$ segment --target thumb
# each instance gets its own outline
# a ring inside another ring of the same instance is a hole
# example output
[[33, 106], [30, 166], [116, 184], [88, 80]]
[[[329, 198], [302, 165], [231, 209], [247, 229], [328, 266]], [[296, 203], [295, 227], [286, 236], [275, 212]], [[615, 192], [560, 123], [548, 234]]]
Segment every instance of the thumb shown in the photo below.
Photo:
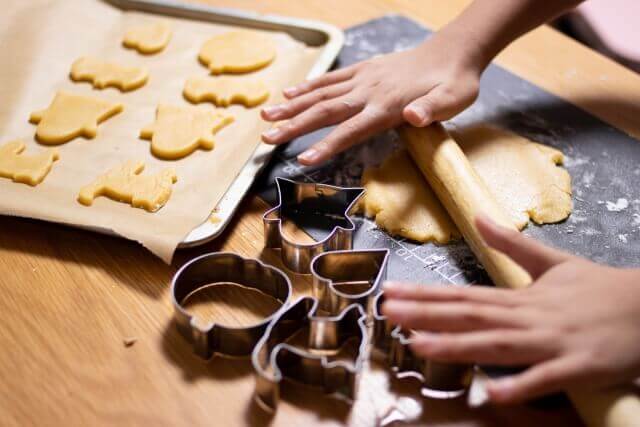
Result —
[[472, 103], [475, 97], [456, 94], [456, 90], [445, 84], [441, 84], [433, 89], [425, 95], [414, 100], [403, 109], [403, 118], [412, 125], [418, 127], [425, 127], [435, 121], [441, 121], [446, 120], [454, 116], [463, 110]]
[[507, 255], [526, 270], [532, 277], [535, 280], [549, 269], [554, 266], [568, 260], [571, 256], [564, 252], [544, 245], [531, 238], [528, 238], [516, 230], [512, 230], [498, 225], [486, 216], [482, 215], [476, 218], [476, 225], [487, 245]]

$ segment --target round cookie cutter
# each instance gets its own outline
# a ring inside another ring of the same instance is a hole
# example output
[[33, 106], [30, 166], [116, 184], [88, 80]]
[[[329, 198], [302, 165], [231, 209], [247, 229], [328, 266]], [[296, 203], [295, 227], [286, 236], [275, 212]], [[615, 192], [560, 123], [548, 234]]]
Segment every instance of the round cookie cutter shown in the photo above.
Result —
[[[256, 259], [246, 258], [229, 252], [219, 252], [202, 255], [190, 261], [180, 268], [174, 276], [171, 286], [171, 295], [177, 327], [182, 336], [193, 345], [195, 353], [204, 359], [208, 359], [215, 354], [232, 357], [243, 357], [251, 355], [253, 349], [263, 335], [271, 321], [287, 308], [292, 294], [292, 285], [287, 275], [277, 268], [267, 265]], [[249, 326], [234, 327], [212, 322], [202, 323], [183, 306], [188, 297], [205, 288], [225, 283], [238, 285], [254, 289], [273, 297], [283, 304], [280, 308], [259, 322]]]

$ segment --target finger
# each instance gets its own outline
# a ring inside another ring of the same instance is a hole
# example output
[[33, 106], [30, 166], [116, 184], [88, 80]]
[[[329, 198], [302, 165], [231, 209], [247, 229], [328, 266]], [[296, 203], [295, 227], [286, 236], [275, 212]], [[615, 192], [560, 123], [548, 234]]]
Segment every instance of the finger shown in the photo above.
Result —
[[262, 140], [267, 143], [272, 144], [279, 144], [287, 142], [296, 137], [313, 131], [323, 127], [332, 125], [343, 121], [361, 111], [356, 102], [349, 102], [339, 98], [317, 104], [280, 126], [272, 128], [262, 134]]
[[449, 119], [462, 111], [474, 102], [475, 96], [473, 92], [465, 93], [461, 93], [456, 89], [446, 84], [442, 84], [434, 88], [424, 96], [416, 99], [410, 103], [403, 109], [403, 118], [412, 125], [418, 127], [423, 127], [428, 125], [435, 121], [440, 121]]
[[469, 302], [482, 303], [510, 307], [517, 305], [520, 300], [520, 292], [518, 291], [499, 289], [491, 287], [479, 286], [469, 286], [465, 287], [449, 286], [433, 286], [416, 284], [393, 282], [385, 282], [384, 289], [386, 299], [415, 300], [435, 302]]
[[556, 353], [553, 342], [544, 334], [539, 332], [504, 329], [494, 329], [494, 330], [455, 334], [447, 333], [417, 333], [412, 337], [410, 346], [415, 353], [429, 359], [447, 362], [491, 364], [507, 366], [515, 366], [536, 363], [551, 357]]
[[282, 91], [285, 97], [290, 99], [307, 93], [318, 88], [338, 83], [352, 78], [355, 73], [355, 66], [351, 66], [330, 72], [316, 78], [302, 82], [297, 85], [286, 88]]
[[462, 332], [500, 328], [519, 328], [526, 325], [519, 315], [517, 310], [483, 304], [475, 304], [463, 302], [428, 302], [404, 300], [386, 300], [382, 307], [382, 312], [391, 324], [397, 324], [407, 329], [415, 329], [438, 332]]
[[555, 359], [533, 366], [521, 373], [504, 378], [490, 381], [487, 388], [491, 401], [498, 403], [516, 403], [547, 394], [564, 390], [579, 383], [585, 375], [584, 370], [580, 368], [579, 358], [574, 357], [566, 357]]
[[364, 110], [339, 126], [320, 142], [298, 156], [298, 160], [301, 164], [308, 165], [313, 165], [321, 163], [329, 159], [335, 155], [379, 132], [397, 124], [390, 121], [387, 112], [375, 107], [367, 106]]
[[323, 101], [327, 101], [347, 93], [352, 89], [353, 85], [350, 81], [328, 86], [310, 92], [295, 98], [287, 102], [281, 104], [266, 106], [261, 111], [261, 115], [264, 120], [271, 121], [288, 119], [298, 114]]
[[507, 255], [529, 272], [534, 280], [540, 276], [551, 267], [566, 261], [572, 257], [569, 254], [544, 245], [536, 241], [525, 236], [518, 231], [499, 226], [495, 222], [484, 216], [479, 216], [476, 220], [476, 225], [487, 245]]

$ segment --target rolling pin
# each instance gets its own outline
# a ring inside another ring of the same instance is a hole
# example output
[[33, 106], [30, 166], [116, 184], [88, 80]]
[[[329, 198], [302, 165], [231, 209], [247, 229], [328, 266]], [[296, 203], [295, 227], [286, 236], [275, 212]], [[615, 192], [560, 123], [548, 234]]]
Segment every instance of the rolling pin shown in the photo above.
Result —
[[[530, 275], [506, 255], [488, 247], [484, 242], [475, 224], [475, 218], [481, 213], [486, 215], [499, 225], [516, 230], [515, 225], [495, 200], [483, 180], [479, 177], [458, 145], [439, 122], [424, 128], [405, 126], [397, 129], [413, 159], [460, 231], [463, 237], [496, 285], [505, 288], [519, 289], [527, 286], [533, 281]], [[586, 424], [591, 427], [624, 427], [640, 425], [640, 399], [630, 386], [602, 391], [580, 391], [568, 392], [574, 406]]]

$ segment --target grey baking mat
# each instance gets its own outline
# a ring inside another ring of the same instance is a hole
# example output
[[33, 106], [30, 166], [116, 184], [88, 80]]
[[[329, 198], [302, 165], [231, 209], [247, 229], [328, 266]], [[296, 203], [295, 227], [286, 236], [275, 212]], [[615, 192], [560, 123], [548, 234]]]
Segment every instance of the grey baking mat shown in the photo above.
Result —
[[[487, 122], [503, 127], [531, 139], [561, 149], [566, 155], [566, 167], [573, 178], [574, 212], [564, 223], [541, 226], [529, 225], [525, 233], [547, 243], [600, 262], [618, 266], [640, 266], [640, 142], [583, 111], [498, 66], [492, 65], [484, 74], [481, 84], [481, 95], [473, 106], [455, 119], [453, 123]], [[418, 244], [390, 236], [376, 228], [371, 220], [356, 218], [355, 248], [389, 248], [392, 254], [389, 267], [389, 279], [462, 284], [486, 282], [486, 276], [466, 245], [462, 242], [450, 245]], [[365, 144], [357, 146], [321, 167], [301, 167], [294, 159], [304, 148], [322, 138], [331, 129], [323, 129], [293, 141], [277, 151], [272, 161], [258, 180], [254, 189], [269, 203], [276, 204], [274, 177], [279, 176], [300, 180], [347, 186], [357, 186], [364, 168], [381, 162], [394, 146], [398, 137], [393, 130], [380, 135]], [[406, 17], [392, 15], [373, 20], [346, 31], [346, 44], [338, 59], [338, 67], [349, 65], [376, 55], [411, 48], [430, 34], [424, 27]], [[327, 232], [310, 226], [307, 231], [316, 238]]]

